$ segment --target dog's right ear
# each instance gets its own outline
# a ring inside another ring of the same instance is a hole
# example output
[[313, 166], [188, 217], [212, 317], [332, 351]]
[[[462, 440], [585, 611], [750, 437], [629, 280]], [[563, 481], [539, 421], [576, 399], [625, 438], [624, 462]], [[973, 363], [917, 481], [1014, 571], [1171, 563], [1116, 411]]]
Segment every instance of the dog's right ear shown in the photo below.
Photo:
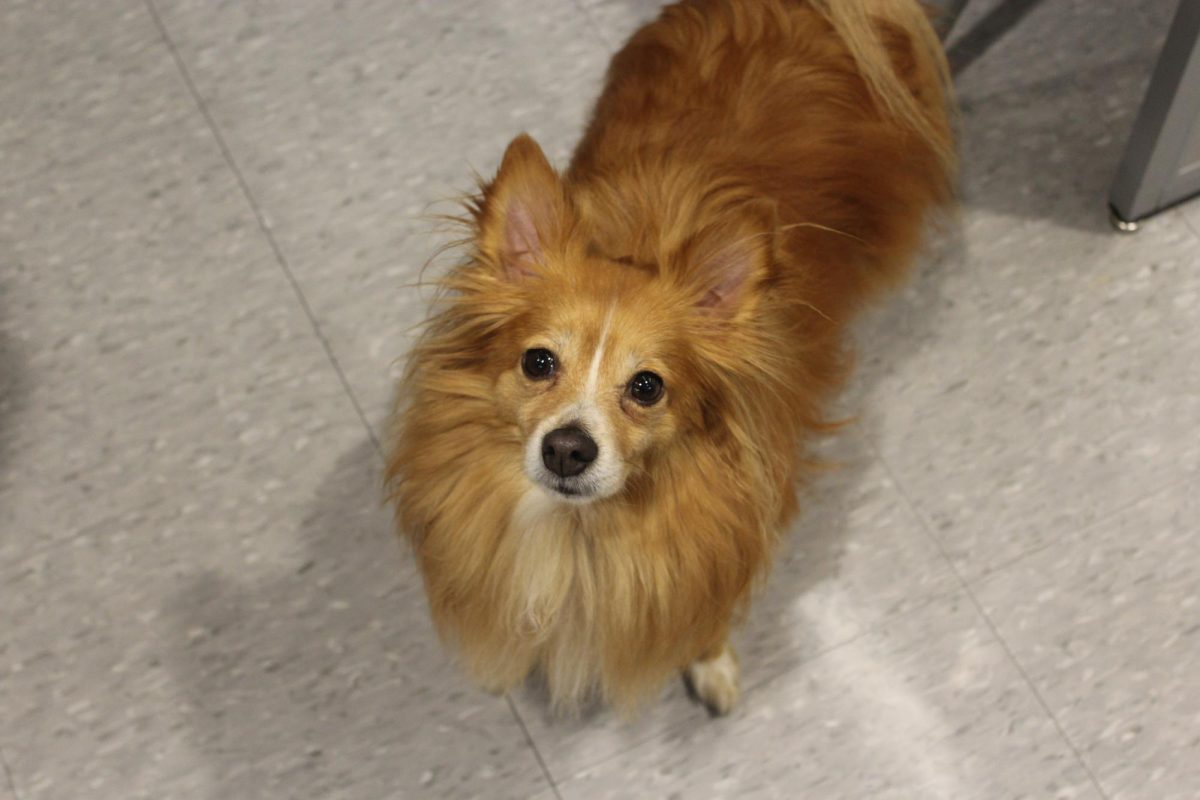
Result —
[[537, 143], [525, 133], [513, 140], [507, 148], [495, 179], [484, 190], [478, 241], [480, 252], [510, 280], [521, 280], [536, 274], [538, 267], [545, 263], [546, 252], [561, 239], [566, 223], [566, 200], [562, 182]]
[[695, 307], [705, 314], [726, 319], [734, 319], [752, 314], [761, 287], [769, 282], [777, 259], [777, 211], [770, 201], [751, 200], [724, 209], [720, 222], [708, 225], [686, 242], [680, 251], [674, 267], [679, 278], [693, 294]]

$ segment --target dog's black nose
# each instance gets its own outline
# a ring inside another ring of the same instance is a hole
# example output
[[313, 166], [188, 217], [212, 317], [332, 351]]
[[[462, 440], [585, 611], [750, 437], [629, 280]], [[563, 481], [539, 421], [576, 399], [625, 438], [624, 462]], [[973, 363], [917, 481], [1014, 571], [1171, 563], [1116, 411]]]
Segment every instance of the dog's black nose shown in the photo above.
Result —
[[570, 426], [554, 430], [545, 435], [542, 445], [542, 460], [547, 469], [559, 476], [564, 478], [581, 474], [598, 456], [598, 446], [590, 436], [578, 427]]

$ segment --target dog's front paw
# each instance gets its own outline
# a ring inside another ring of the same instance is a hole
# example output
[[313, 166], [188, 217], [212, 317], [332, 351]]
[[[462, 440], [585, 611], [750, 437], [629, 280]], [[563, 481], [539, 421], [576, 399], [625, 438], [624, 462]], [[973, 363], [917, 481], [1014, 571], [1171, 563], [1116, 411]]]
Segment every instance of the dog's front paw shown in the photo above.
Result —
[[702, 703], [714, 717], [728, 714], [736, 704], [740, 695], [740, 670], [736, 655], [730, 645], [725, 645], [719, 654], [715, 658], [693, 662], [684, 672], [685, 684], [692, 698]]

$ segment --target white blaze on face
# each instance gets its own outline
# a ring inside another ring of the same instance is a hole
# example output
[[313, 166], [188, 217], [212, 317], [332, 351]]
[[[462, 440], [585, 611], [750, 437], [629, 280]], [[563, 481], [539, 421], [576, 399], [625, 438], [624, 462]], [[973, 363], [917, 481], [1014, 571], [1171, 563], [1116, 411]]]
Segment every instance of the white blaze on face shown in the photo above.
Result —
[[[612, 427], [602, 407], [601, 371], [616, 307], [615, 300], [606, 313], [595, 348], [589, 360], [583, 386], [579, 395], [568, 405], [541, 422], [527, 441], [524, 462], [526, 475], [535, 483], [551, 491], [555, 497], [569, 502], [584, 503], [613, 495], [623, 486], [625, 475], [625, 468], [618, 453]], [[596, 442], [598, 449], [597, 459], [580, 475], [563, 480], [547, 470], [541, 460], [542, 441], [547, 433], [558, 428], [577, 424]], [[559, 486], [568, 488], [576, 494], [567, 495], [555, 490]]]
[[585, 400], [594, 402], [597, 393], [600, 367], [602, 363], [605, 348], [611, 328], [612, 320], [616, 305], [615, 301], [608, 309], [597, 344], [590, 363], [584, 393]]

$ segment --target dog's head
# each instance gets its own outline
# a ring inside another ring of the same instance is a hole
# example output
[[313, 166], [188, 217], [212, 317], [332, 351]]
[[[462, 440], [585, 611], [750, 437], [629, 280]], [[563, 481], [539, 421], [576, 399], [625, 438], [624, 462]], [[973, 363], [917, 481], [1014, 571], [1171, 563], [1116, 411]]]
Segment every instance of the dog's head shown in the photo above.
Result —
[[[609, 224], [602, 205], [563, 182], [533, 140], [522, 135], [509, 146], [496, 179], [486, 187], [475, 214], [475, 257], [456, 278], [459, 325], [480, 335], [479, 368], [488, 372], [499, 419], [520, 435], [522, 470], [530, 482], [562, 502], [584, 504], [616, 496], [673, 448], [687, 448], [687, 436], [710, 428], [726, 403], [737, 402], [736, 376], [762, 369], [744, 343], [771, 268], [771, 217], [758, 207], [743, 206], [711, 222], [693, 221], [677, 234], [653, 236], [661, 245], [652, 253], [622, 235], [640, 222]], [[662, 218], [640, 220], [641, 225], [662, 227]]]

